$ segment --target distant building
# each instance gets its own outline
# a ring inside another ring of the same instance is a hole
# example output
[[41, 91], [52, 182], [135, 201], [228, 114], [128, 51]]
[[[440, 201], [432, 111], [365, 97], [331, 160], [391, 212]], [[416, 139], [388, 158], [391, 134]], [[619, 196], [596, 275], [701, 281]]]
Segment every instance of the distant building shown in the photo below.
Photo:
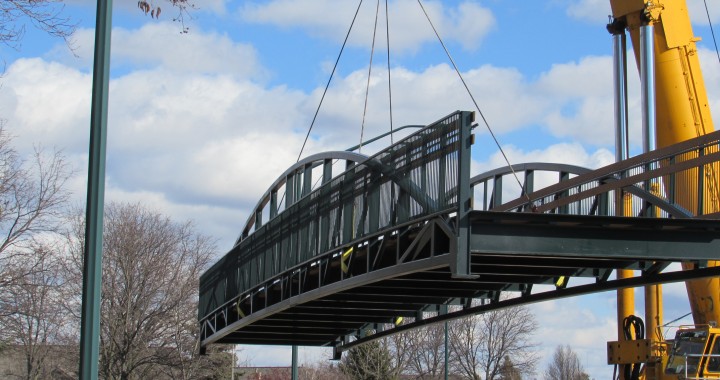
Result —
[[291, 367], [236, 367], [234, 380], [280, 380], [291, 379], [292, 372]]

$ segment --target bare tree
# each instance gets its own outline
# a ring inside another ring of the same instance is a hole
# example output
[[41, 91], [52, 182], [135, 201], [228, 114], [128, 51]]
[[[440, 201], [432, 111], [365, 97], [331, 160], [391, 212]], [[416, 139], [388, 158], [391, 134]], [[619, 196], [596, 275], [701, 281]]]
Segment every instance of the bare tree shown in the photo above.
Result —
[[559, 345], [555, 350], [552, 361], [549, 363], [544, 375], [544, 379], [549, 380], [589, 380], [589, 375], [585, 371], [576, 353], [568, 346]]
[[528, 308], [523, 306], [496, 310], [462, 319], [450, 325], [450, 346], [453, 358], [453, 365], [457, 373], [469, 379], [478, 380], [482, 379], [489, 380], [499, 379], [502, 372], [504, 358], [512, 359], [513, 367], [522, 374], [532, 374], [538, 359], [535, 349], [536, 344], [532, 342], [532, 338], [537, 328], [537, 323], [533, 314]]
[[62, 0], [4, 0], [0, 2], [0, 42], [8, 46], [15, 47], [19, 47], [21, 40], [25, 33], [27, 23], [55, 37], [59, 37], [67, 42], [69, 37], [74, 33], [76, 26], [69, 17], [63, 15], [64, 5]]
[[68, 198], [68, 193], [62, 188], [72, 173], [68, 168], [63, 155], [57, 151], [47, 155], [42, 149], [37, 149], [31, 162], [25, 162], [11, 145], [12, 140], [2, 128], [2, 121], [0, 123], [0, 287], [15, 283], [30, 272], [16, 271], [12, 273], [4, 271], [15, 256], [27, 254], [33, 247], [35, 238], [43, 234], [56, 231], [62, 209]]
[[[197, 358], [197, 326], [196, 317], [199, 275], [207, 266], [214, 249], [214, 241], [195, 232], [191, 223], [177, 224], [166, 217], [137, 204], [125, 204], [111, 203], [106, 207], [103, 249], [103, 282], [101, 310], [100, 372], [104, 378], [126, 379], [168, 377], [181, 379], [198, 378], [207, 368], [208, 358]], [[68, 267], [76, 280], [74, 294], [79, 294], [84, 229], [82, 216], [79, 212], [74, 218], [72, 231], [68, 234], [72, 263]], [[227, 360], [225, 368], [230, 369], [230, 354], [226, 352]], [[80, 302], [75, 299], [75, 316]]]
[[[52, 36], [63, 39], [69, 47], [69, 40], [75, 31], [77, 24], [72, 18], [64, 14], [64, 0], [1, 0], [0, 5], [0, 43], [15, 48], [19, 48], [26, 31], [28, 25], [43, 31]], [[184, 22], [185, 18], [189, 16], [189, 10], [196, 8], [190, 0], [158, 0], [168, 4], [177, 12], [173, 20], [181, 23], [183, 32], [189, 31]], [[139, 10], [155, 18], [160, 18], [161, 8], [154, 0], [141, 0], [137, 2]]]
[[414, 329], [413, 330], [391, 335], [390, 337], [384, 338], [384, 343], [388, 348], [391, 356], [392, 366], [392, 378], [398, 378], [409, 369], [410, 361], [414, 354], [412, 345], [414, 340], [412, 336], [416, 333]]
[[345, 374], [341, 371], [339, 367], [331, 362], [321, 362], [308, 365], [303, 365], [299, 370], [300, 378], [308, 380], [346, 380], [348, 379]]
[[3, 313], [3, 319], [0, 330], [0, 340], [14, 344], [24, 359], [23, 372], [21, 376], [27, 379], [48, 378], [53, 368], [45, 365], [49, 355], [58, 355], [57, 346], [65, 342], [63, 335], [69, 321], [63, 311], [60, 291], [64, 280], [60, 274], [60, 266], [54, 249], [44, 246], [37, 246], [26, 255], [14, 257], [5, 269], [5, 273], [17, 273], [18, 280], [0, 289], [0, 309]]
[[[195, 5], [191, 2], [187, 0], [165, 0], [168, 2], [176, 9], [177, 13], [173, 16], [172, 20], [178, 22], [182, 25], [182, 33], [186, 33], [190, 30], [185, 24], [185, 17], [189, 17], [189, 10], [195, 9]], [[162, 13], [162, 8], [153, 1], [139, 0], [138, 3], [138, 8], [147, 15], [148, 15], [152, 18], [158, 19]]]
[[433, 324], [423, 328], [404, 333], [408, 335], [410, 343], [408, 348], [410, 355], [408, 369], [411, 373], [419, 379], [439, 379], [444, 374], [445, 324]]
[[453, 355], [453, 367], [456, 372], [460, 373], [466, 378], [474, 380], [482, 380], [480, 375], [482, 360], [482, 351], [478, 349], [478, 345], [482, 344], [483, 334], [477, 325], [479, 323], [478, 316], [473, 316], [454, 321], [450, 329], [450, 348]]

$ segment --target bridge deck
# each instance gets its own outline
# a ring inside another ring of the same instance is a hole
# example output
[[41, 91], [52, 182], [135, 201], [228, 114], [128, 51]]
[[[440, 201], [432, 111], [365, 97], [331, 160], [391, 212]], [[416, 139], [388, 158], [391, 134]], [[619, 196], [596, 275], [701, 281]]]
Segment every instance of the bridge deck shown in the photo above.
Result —
[[[438, 321], [448, 305], [458, 305], [455, 310], [460, 313], [477, 305], [477, 299], [498, 299], [501, 292], [518, 292], [529, 301], [561, 297], [578, 293], [572, 291], [574, 282], [580, 284], [581, 292], [593, 292], [616, 288], [624, 284], [609, 279], [612, 270], [620, 268], [641, 270], [643, 275], [633, 281], [633, 285], [717, 274], [706, 270], [689, 271], [674, 279], [658, 273], [671, 262], [694, 261], [700, 264], [709, 259], [716, 259], [720, 253], [720, 220], [630, 218], [521, 213], [475, 212], [470, 213], [471, 231], [471, 278], [453, 278], [450, 267], [454, 259], [448, 240], [443, 238], [442, 221], [434, 221], [414, 228], [416, 237], [420, 229], [434, 228], [425, 240], [404, 251], [406, 259], [392, 266], [373, 254], [372, 246], [355, 255], [345, 264], [351, 269], [344, 274], [340, 258], [336, 257], [299, 271], [285, 281], [285, 286], [298, 287], [299, 293], [277, 304], [264, 299], [281, 299], [283, 280], [251, 300], [256, 307], [253, 313], [222, 326], [214, 333], [203, 337], [208, 342], [243, 344], [327, 346], [343, 346], [347, 336], [357, 335], [364, 329], [382, 330], [393, 325], [398, 316], [420, 325], [427, 311]], [[309, 284], [319, 280], [321, 271], [335, 272], [342, 279], [317, 287]], [[382, 254], [396, 251], [394, 244], [386, 241]], [[570, 279], [571, 284], [554, 285], [563, 276]], [[370, 259], [375, 260], [374, 267], [366, 265]], [[546, 285], [541, 294], [539, 285]]]
[[[199, 312], [201, 348], [213, 343], [226, 343], [334, 346], [338, 353], [366, 340], [429, 323], [503, 307], [630, 286], [720, 275], [720, 267], [704, 265], [710, 260], [720, 260], [720, 193], [717, 176], [720, 171], [720, 131], [715, 132], [592, 171], [567, 165], [537, 164], [520, 165], [509, 171], [503, 168], [470, 178], [473, 113], [457, 111], [370, 157], [345, 152], [320, 154], [298, 162], [277, 179], [257, 204], [234, 247], [201, 277]], [[518, 170], [524, 177], [518, 197], [508, 202], [502, 201], [509, 191], [503, 187], [503, 177]], [[635, 269], [640, 275], [632, 279], [612, 280], [613, 269]], [[694, 262], [697, 269], [679, 272], [664, 271], [673, 262]], [[548, 171], [558, 176], [558, 182], [535, 190], [535, 182], [546, 182]], [[344, 172], [334, 176], [332, 167], [336, 160], [344, 161]], [[487, 211], [472, 210], [475, 200]], [[614, 217], [607, 214], [646, 216], [640, 217]]]

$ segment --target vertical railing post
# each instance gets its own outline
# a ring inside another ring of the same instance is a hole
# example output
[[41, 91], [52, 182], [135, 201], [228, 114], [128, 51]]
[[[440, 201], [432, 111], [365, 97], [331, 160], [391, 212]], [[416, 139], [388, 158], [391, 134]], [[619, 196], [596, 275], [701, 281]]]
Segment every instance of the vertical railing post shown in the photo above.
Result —
[[[569, 181], [570, 177], [570, 173], [561, 171], [559, 174], [559, 182]], [[563, 205], [558, 208], [557, 213], [562, 214], [568, 214], [569, 212], [569, 205]], [[569, 196], [570, 195], [569, 190], [564, 190], [560, 193], [559, 197], [561, 198], [565, 198]]]
[[83, 269], [83, 287], [81, 321], [80, 361], [79, 376], [81, 380], [97, 379], [98, 374], [100, 324], [100, 312], [102, 273], [102, 243], [104, 207], [104, 192], [107, 128], [107, 117], [111, 36], [112, 0], [97, 0], [95, 35], [90, 135], [85, 238]]
[[490, 209], [500, 206], [502, 203], [503, 181], [502, 175], [496, 175], [493, 179], [493, 194], [491, 198], [490, 205]]
[[381, 185], [380, 182], [380, 175], [375, 171], [368, 174], [370, 178], [369, 188], [366, 190], [369, 192], [367, 201], [368, 217], [368, 233], [374, 233], [379, 229], [380, 213], [380, 201], [381, 197], [380, 190]]
[[[324, 253], [329, 248], [330, 240], [330, 217], [331, 207], [322, 208], [320, 220], [320, 227], [319, 236], [320, 240], [319, 249], [320, 253]], [[332, 180], [332, 160], [326, 158], [323, 163], [323, 171], [322, 178], [323, 192], [330, 187], [326, 185]], [[323, 199], [327, 199], [331, 193], [327, 192], [323, 194]]]
[[[705, 165], [699, 165], [698, 170], [697, 201], [697, 211], [696, 215], [700, 216], [704, 214], [704, 207], [705, 175]], [[705, 155], [705, 148], [698, 148], [698, 156], [699, 158]]]
[[[534, 185], [535, 171], [533, 170], [526, 170], [525, 175], [523, 187], [523, 194], [520, 195], [523, 196], [527, 196], [533, 192], [534, 192]], [[527, 208], [531, 208], [533, 204], [529, 204], [528, 203]]]

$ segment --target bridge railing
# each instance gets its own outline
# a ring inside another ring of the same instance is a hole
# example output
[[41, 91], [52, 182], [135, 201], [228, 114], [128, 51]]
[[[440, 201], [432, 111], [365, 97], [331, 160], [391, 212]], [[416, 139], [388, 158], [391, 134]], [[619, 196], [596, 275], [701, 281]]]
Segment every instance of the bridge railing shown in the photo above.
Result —
[[[528, 211], [570, 214], [632, 216], [689, 217], [720, 217], [720, 130], [712, 133], [642, 155], [592, 171], [578, 166], [542, 163], [519, 164], [513, 167], [523, 186], [518, 185], [509, 167], [497, 169], [474, 177], [470, 180], [475, 194], [475, 208], [484, 210], [507, 211]], [[545, 183], [536, 187], [539, 178]]]
[[[469, 191], [457, 191], [462, 182], [467, 187], [467, 179], [461, 180], [463, 167], [467, 172], [463, 175], [469, 178], [470, 147], [461, 143], [463, 134], [470, 130], [473, 119], [473, 113], [459, 111], [424, 128], [362, 162], [354, 164], [344, 172], [302, 197], [286, 194], [286, 208], [263, 225], [254, 220], [253, 232], [244, 231], [231, 251], [201, 276], [199, 318], [201, 319], [234, 300], [241, 294], [299, 265], [331, 252], [339, 252], [370, 236], [381, 234], [404, 224], [418, 222], [436, 215], [457, 212], [459, 196]], [[291, 191], [298, 187], [293, 184], [284, 184]], [[307, 184], [312, 181], [306, 177], [303, 182]]]

